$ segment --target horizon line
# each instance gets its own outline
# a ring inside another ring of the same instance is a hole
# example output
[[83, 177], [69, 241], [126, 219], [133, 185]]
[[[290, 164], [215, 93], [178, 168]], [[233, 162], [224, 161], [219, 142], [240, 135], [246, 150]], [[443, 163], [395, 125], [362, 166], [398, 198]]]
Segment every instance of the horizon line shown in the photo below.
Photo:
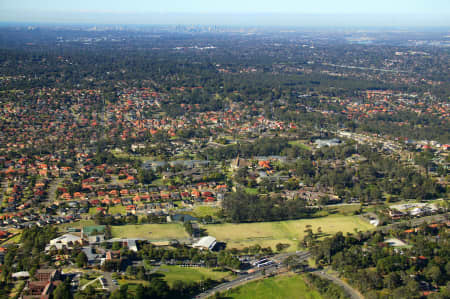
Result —
[[30, 11], [19, 13], [6, 10], [0, 12], [1, 23], [31, 23], [62, 24], [133, 25], [179, 25], [196, 24], [200, 25], [213, 24], [224, 26], [245, 26], [312, 27], [378, 27], [382, 28], [389, 27], [404, 27], [415, 28], [419, 27], [434, 28], [450, 28], [450, 14], [421, 13], [316, 13], [278, 12], [156, 12], [124, 12], [89, 10], [53, 11]]

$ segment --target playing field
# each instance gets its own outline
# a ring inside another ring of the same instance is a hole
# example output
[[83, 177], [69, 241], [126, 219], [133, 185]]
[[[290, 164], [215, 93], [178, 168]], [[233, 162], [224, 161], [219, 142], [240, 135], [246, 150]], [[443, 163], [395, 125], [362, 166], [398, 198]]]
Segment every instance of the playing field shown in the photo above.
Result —
[[177, 280], [180, 280], [184, 282], [196, 282], [204, 280], [208, 278], [215, 280], [220, 280], [223, 278], [230, 279], [234, 277], [232, 273], [228, 271], [215, 271], [214, 269], [200, 268], [192, 268], [176, 266], [163, 266], [156, 272], [164, 275], [164, 279], [171, 285]]
[[344, 233], [348, 232], [352, 232], [356, 229], [365, 231], [374, 228], [368, 223], [363, 221], [357, 216], [353, 216], [331, 215], [333, 216], [311, 219], [305, 219], [288, 221], [270, 222], [233, 224], [218, 224], [202, 225], [201, 227], [206, 229], [208, 234], [215, 237], [218, 241], [227, 243], [227, 248], [241, 248], [253, 245], [258, 244], [264, 247], [271, 246], [274, 250], [277, 243], [286, 243], [291, 245], [286, 251], [293, 251], [297, 250], [297, 245], [299, 241], [303, 239], [307, 225], [310, 225], [314, 233], [317, 233], [319, 226], [324, 234], [333, 234], [340, 231]]
[[289, 276], [280, 276], [256, 281], [244, 285], [226, 292], [224, 294], [225, 298], [248, 299], [258, 299], [260, 298], [275, 299], [295, 298], [300, 299], [322, 299], [323, 297], [315, 290], [311, 290], [300, 275], [293, 275]]
[[196, 217], [204, 217], [209, 215], [212, 216], [216, 215], [219, 212], [220, 208], [213, 206], [195, 206], [191, 214]]
[[308, 141], [306, 140], [296, 140], [294, 141], [289, 141], [289, 143], [290, 145], [299, 147], [303, 149], [311, 151], [311, 147], [307, 145]]
[[[295, 251], [299, 242], [303, 239], [307, 225], [310, 225], [315, 234], [320, 226], [322, 232], [322, 236], [331, 235], [339, 231], [345, 233], [350, 232], [354, 233], [355, 229], [365, 231], [373, 228], [370, 224], [364, 221], [357, 216], [331, 215], [326, 217], [286, 221], [253, 223], [230, 224], [232, 223], [200, 225], [206, 230], [208, 235], [214, 236], [220, 242], [227, 242], [227, 248], [241, 248], [253, 245], [258, 244], [264, 247], [270, 246], [274, 250], [277, 243], [281, 243], [290, 244], [290, 247], [285, 250], [289, 251]], [[169, 223], [167, 224], [152, 224], [134, 225], [112, 226], [112, 231], [113, 237], [130, 238], [144, 238], [153, 241], [165, 241], [173, 239], [186, 239], [189, 237], [182, 224], [176, 223]]]
[[81, 230], [83, 226], [88, 226], [95, 225], [95, 222], [92, 220], [79, 220], [79, 221], [61, 224], [57, 226], [60, 232], [66, 232], [68, 228], [77, 228]]
[[143, 238], [156, 241], [161, 240], [181, 239], [189, 237], [182, 225], [177, 223], [170, 223], [168, 224], [152, 224], [134, 225], [112, 226], [111, 230], [113, 237], [124, 238]]

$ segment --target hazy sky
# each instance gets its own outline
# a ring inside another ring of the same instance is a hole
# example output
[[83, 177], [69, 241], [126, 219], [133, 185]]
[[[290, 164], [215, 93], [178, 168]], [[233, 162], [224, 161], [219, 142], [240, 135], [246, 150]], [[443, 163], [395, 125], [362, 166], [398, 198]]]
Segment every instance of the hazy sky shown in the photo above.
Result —
[[[390, 19], [383, 18], [379, 22], [381, 26], [387, 20], [394, 23], [402, 22], [412, 24], [418, 21], [422, 25], [450, 26], [450, 0], [225, 0], [219, 1], [209, 0], [91, 0], [0, 0], [0, 21], [37, 22], [89, 22], [97, 20], [101, 23], [159, 23], [163, 21], [177, 23], [194, 23], [198, 20], [202, 23], [210, 21], [208, 17], [219, 14], [223, 16], [228, 15], [265, 14], [292, 15], [344, 15], [348, 16], [369, 15], [389, 15]], [[274, 23], [278, 19], [268, 18], [268, 23]], [[401, 15], [401, 19], [395, 20], [394, 15]], [[264, 18], [260, 18], [254, 22], [264, 22]], [[226, 22], [226, 19], [218, 18], [221, 23]], [[171, 16], [165, 19], [161, 17], [163, 15]], [[369, 23], [377, 22], [368, 18]], [[364, 18], [358, 20], [364, 23]], [[280, 21], [287, 22], [281, 17]], [[295, 22], [294, 18], [289, 22]]]

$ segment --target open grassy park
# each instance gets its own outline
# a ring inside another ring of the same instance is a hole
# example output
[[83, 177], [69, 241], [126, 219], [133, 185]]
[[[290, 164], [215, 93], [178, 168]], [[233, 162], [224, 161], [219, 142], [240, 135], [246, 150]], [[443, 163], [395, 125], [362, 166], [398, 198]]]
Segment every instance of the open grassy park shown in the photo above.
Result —
[[215, 216], [220, 210], [220, 208], [213, 206], [195, 206], [191, 213], [193, 216], [200, 217], [204, 217], [209, 215], [211, 216]]
[[332, 216], [310, 219], [306, 219], [286, 221], [252, 223], [230, 224], [232, 223], [220, 224], [202, 225], [201, 227], [207, 230], [208, 234], [217, 238], [219, 241], [227, 243], [227, 248], [241, 248], [253, 245], [258, 244], [264, 247], [271, 246], [274, 250], [276, 243], [284, 243], [292, 245], [286, 250], [291, 251], [297, 250], [297, 243], [304, 238], [306, 225], [311, 225], [313, 232], [317, 232], [320, 227], [324, 235], [331, 234], [341, 231], [344, 233], [349, 232], [354, 232], [355, 229], [362, 230], [367, 230], [373, 228], [371, 225], [361, 219], [357, 216], [353, 216], [331, 215]]
[[174, 223], [169, 223], [167, 224], [150, 224], [134, 225], [112, 226], [111, 230], [113, 237], [124, 238], [143, 238], [151, 240], [160, 240], [181, 239], [189, 237], [182, 224]]
[[255, 299], [259, 298], [276, 299], [292, 298], [303, 299], [319, 299], [324, 298], [315, 290], [311, 290], [309, 286], [305, 282], [302, 276], [298, 275], [291, 275], [287, 276], [281, 276], [255, 281], [225, 292], [224, 295], [226, 298], [245, 299]]
[[[258, 244], [264, 247], [270, 246], [274, 250], [277, 243], [283, 243], [291, 245], [285, 251], [295, 251], [299, 242], [303, 239], [307, 225], [310, 225], [314, 233], [317, 233], [320, 226], [323, 236], [331, 235], [340, 231], [344, 233], [352, 232], [356, 229], [366, 231], [374, 227], [357, 216], [349, 215], [336, 214], [318, 218], [269, 222], [231, 224], [233, 223], [199, 225], [206, 230], [207, 234], [215, 237], [218, 241], [227, 243], [227, 248], [241, 248], [253, 245]], [[127, 238], [142, 238], [154, 241], [164, 241], [174, 239], [185, 239], [189, 237], [181, 223], [168, 223], [166, 224], [150, 224], [134, 225], [112, 226], [112, 233], [113, 237]], [[76, 227], [80, 228], [85, 225], [92, 225], [95, 223], [91, 220], [84, 220], [70, 224], [64, 224], [59, 226], [61, 231], [66, 231], [67, 227]], [[215, 208], [205, 207], [195, 211], [198, 216], [209, 214], [215, 210]]]
[[88, 226], [95, 225], [95, 222], [92, 220], [83, 220], [85, 219], [74, 222], [72, 222], [61, 224], [57, 226], [60, 232], [66, 232], [68, 228], [76, 228], [81, 230], [83, 226]]
[[[223, 279], [230, 280], [235, 278], [235, 275], [231, 272], [226, 270], [222, 270], [209, 268], [200, 268], [188, 267], [174, 266], [164, 265], [160, 267], [155, 273], [163, 279], [172, 287], [175, 281], [182, 281], [186, 283], [191, 283], [203, 281], [209, 278], [215, 280], [219, 281]], [[124, 278], [116, 274], [112, 277], [117, 279], [120, 286], [121, 285], [128, 284], [135, 287], [138, 283], [146, 286], [150, 285], [148, 281], [139, 280], [128, 277]]]
[[[182, 224], [176, 223], [170, 223], [166, 224], [153, 224], [131, 225], [111, 226], [112, 237], [123, 238], [142, 238], [155, 241], [160, 240], [183, 239], [189, 237]], [[82, 220], [72, 223], [66, 223], [58, 226], [60, 231], [65, 232], [68, 227], [77, 228], [81, 230], [83, 226], [88, 226], [95, 225], [95, 222], [92, 220]]]
[[309, 150], [310, 152], [311, 148], [308, 144], [307, 146], [308, 140], [296, 140], [294, 141], [289, 141], [289, 143], [290, 145], [299, 147], [303, 149], [308, 150]]
[[180, 280], [186, 282], [196, 282], [204, 280], [208, 278], [215, 280], [227, 279], [231, 279], [234, 277], [232, 273], [228, 271], [221, 271], [216, 269], [204, 268], [195, 268], [189, 267], [171, 266], [165, 265], [160, 268], [157, 273], [163, 274], [164, 275], [163, 279], [166, 280], [169, 285], [172, 285], [175, 281]]

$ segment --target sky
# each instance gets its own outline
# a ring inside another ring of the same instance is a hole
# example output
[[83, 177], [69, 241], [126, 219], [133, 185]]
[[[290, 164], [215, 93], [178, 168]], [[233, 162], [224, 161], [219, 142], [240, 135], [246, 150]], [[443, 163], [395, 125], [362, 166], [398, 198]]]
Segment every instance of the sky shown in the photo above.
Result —
[[321, 23], [337, 24], [385, 25], [450, 26], [450, 0], [274, 0], [227, 0], [221, 1], [207, 0], [76, 0], [0, 0], [0, 22], [39, 22], [80, 23], [141, 24], [184, 23], [190, 24], [199, 23], [255, 23], [252, 25], [275, 25], [279, 23], [283, 25], [304, 25], [309, 23], [313, 25]]

